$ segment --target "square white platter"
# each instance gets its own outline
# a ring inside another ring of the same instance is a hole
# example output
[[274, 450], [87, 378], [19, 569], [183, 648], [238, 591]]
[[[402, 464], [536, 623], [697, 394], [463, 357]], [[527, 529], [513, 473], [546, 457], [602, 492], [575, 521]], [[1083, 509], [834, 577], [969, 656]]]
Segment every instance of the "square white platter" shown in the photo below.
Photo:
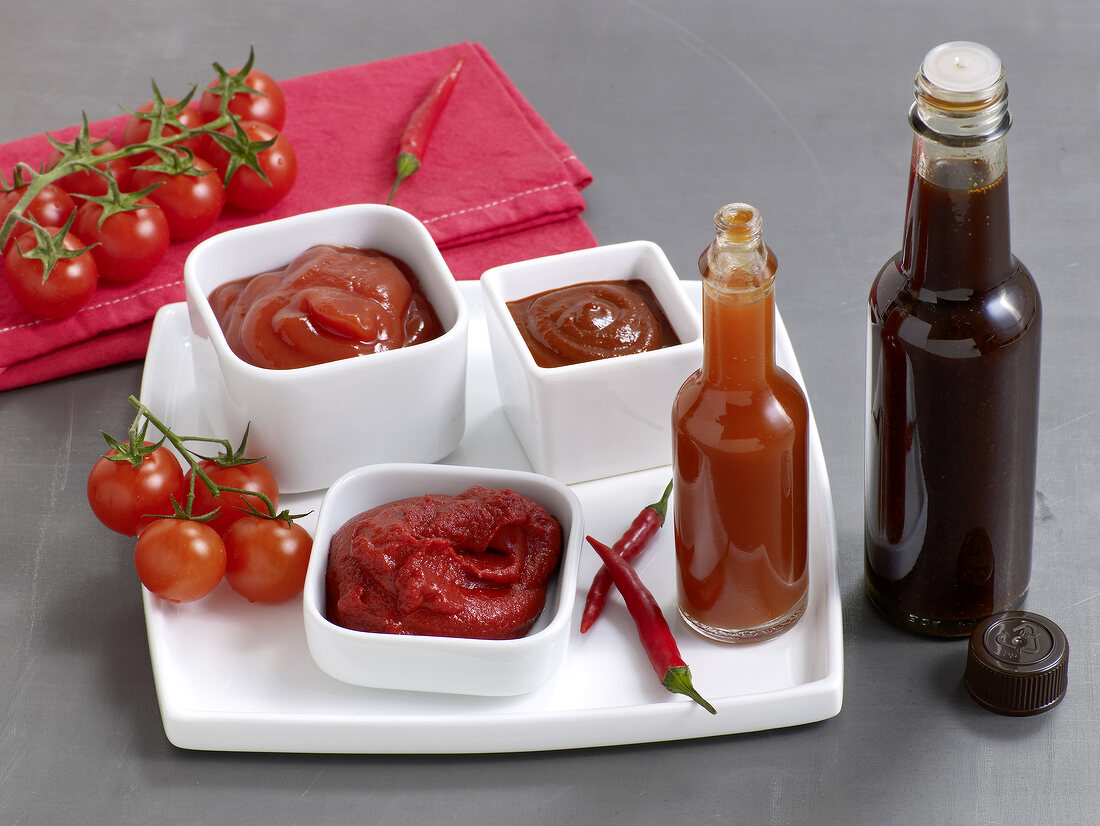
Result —
[[[370, 689], [342, 683], [322, 672], [311, 659], [306, 642], [300, 597], [274, 607], [248, 603], [223, 584], [195, 604], [173, 605], [144, 593], [144, 607], [155, 682], [166, 737], [177, 747], [197, 750], [329, 753], [480, 753], [549, 750], [689, 739], [800, 725], [833, 717], [840, 711], [843, 695], [843, 650], [835, 520], [823, 452], [811, 410], [809, 527], [811, 584], [806, 615], [789, 633], [751, 646], [726, 646], [693, 634], [676, 615], [673, 538], [670, 519], [634, 565], [664, 610], [698, 689], [719, 711], [712, 716], [687, 698], [662, 688], [638, 641], [635, 627], [616, 592], [591, 631], [572, 635], [565, 663], [555, 678], [532, 693], [511, 697], [487, 697]], [[501, 409], [494, 378], [478, 282], [459, 284], [470, 311], [466, 431], [461, 444], [444, 463], [529, 470], [530, 466]], [[236, 442], [241, 434], [212, 434], [202, 415], [192, 372], [187, 309], [183, 303], [164, 306], [156, 315], [141, 387], [141, 400], [179, 434], [225, 436]], [[659, 498], [671, 474], [666, 467], [573, 485], [583, 507], [586, 532], [611, 545], [641, 508]], [[314, 510], [302, 523], [312, 534], [323, 491], [284, 497], [284, 505], [296, 513]], [[598, 559], [593, 551], [582, 558], [573, 621], [575, 630]], [[779, 363], [803, 382], [782, 318], [776, 326]], [[684, 282], [698, 308], [701, 282]]]

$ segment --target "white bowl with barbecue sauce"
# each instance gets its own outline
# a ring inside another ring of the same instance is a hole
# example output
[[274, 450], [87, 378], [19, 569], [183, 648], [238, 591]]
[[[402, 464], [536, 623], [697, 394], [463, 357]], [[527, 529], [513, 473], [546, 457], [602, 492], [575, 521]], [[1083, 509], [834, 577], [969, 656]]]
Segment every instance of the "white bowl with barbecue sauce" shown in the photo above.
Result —
[[423, 223], [402, 210], [384, 205], [360, 204], [333, 208], [231, 230], [203, 241], [187, 256], [184, 273], [195, 377], [203, 413], [215, 435], [237, 442], [249, 425], [249, 454], [265, 456], [283, 491], [294, 492], [323, 489], [353, 467], [382, 462], [435, 462], [455, 450], [464, 433], [468, 311], [450, 271]]
[[481, 281], [493, 363], [502, 407], [534, 470], [569, 484], [671, 464], [671, 404], [680, 386], [702, 362], [702, 332], [699, 316], [661, 248], [649, 241], [637, 241], [582, 250], [497, 267], [484, 272]]

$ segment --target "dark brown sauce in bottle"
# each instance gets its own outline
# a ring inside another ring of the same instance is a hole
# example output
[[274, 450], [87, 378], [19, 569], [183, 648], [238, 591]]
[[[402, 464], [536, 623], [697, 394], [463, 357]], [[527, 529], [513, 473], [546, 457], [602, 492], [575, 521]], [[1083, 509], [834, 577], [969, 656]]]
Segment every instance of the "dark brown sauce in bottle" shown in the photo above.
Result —
[[1041, 309], [1038, 291], [1028, 270], [1010, 253], [1007, 175], [991, 180], [983, 162], [951, 160], [925, 174], [936, 183], [912, 172], [903, 249], [882, 268], [870, 292], [869, 364], [865, 557], [866, 588], [873, 602], [893, 621], [926, 635], [965, 636], [983, 616], [1018, 606], [1026, 595], [1030, 574], [1038, 415]]

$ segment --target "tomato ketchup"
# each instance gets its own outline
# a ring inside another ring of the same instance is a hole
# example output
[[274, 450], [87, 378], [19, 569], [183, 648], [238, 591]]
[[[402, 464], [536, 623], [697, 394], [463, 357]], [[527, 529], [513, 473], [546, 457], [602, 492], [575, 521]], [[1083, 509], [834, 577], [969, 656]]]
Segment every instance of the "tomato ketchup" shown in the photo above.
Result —
[[285, 267], [221, 285], [208, 298], [232, 350], [243, 360], [262, 368], [291, 369], [410, 346], [439, 337], [444, 329], [411, 268], [405, 262], [377, 250], [318, 245], [305, 251]]
[[559, 564], [562, 551], [562, 530], [559, 522], [538, 503], [514, 491], [474, 486], [456, 495], [432, 494], [398, 500], [370, 509], [348, 520], [331, 539], [326, 577], [326, 613], [329, 620], [350, 629], [371, 632], [485, 639], [509, 639], [523, 636], [536, 622], [545, 605], [548, 582]]

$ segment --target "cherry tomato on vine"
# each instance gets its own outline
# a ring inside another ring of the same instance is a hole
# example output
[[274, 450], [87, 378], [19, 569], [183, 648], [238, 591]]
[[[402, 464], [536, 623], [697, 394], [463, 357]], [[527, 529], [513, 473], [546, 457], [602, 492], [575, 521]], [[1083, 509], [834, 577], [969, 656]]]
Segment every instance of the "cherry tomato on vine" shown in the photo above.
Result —
[[312, 547], [312, 539], [307, 531], [296, 523], [289, 525], [285, 521], [253, 516], [245, 516], [234, 523], [223, 536], [226, 553], [225, 578], [232, 588], [251, 602], [276, 603], [290, 599], [302, 591]]
[[[151, 126], [150, 120], [132, 114], [126, 122], [119, 140], [121, 147], [148, 141]], [[189, 105], [182, 108], [176, 118], [187, 129], [195, 129], [203, 125], [205, 121], [197, 109]], [[187, 147], [197, 154], [203, 143], [197, 136], [174, 144], [174, 147]], [[167, 123], [161, 133], [166, 136], [180, 134], [181, 129]], [[155, 101], [148, 101], [135, 109], [139, 112], [151, 112], [155, 104]], [[164, 102], [170, 107], [178, 104], [178, 100], [171, 98], [163, 98]], [[132, 160], [135, 166], [149, 159], [143, 157]]]
[[[280, 497], [277, 481], [268, 469], [260, 462], [222, 467], [212, 460], [203, 460], [198, 465], [216, 485], [261, 493], [268, 497], [277, 511]], [[248, 510], [246, 501], [261, 512], [266, 512], [266, 506], [258, 497], [225, 491], [216, 499], [200, 480], [196, 479], [194, 484], [195, 496], [190, 514], [200, 517], [218, 508], [220, 513], [212, 520], [204, 522], [220, 534], [224, 534], [231, 525], [246, 515]], [[185, 478], [185, 486], [189, 489], [193, 471], [188, 471]]]
[[[269, 125], [255, 121], [242, 121], [240, 125], [249, 141], [254, 142], [275, 139], [275, 144], [258, 154], [259, 165], [269, 179], [267, 183], [253, 170], [243, 166], [238, 167], [226, 186], [226, 202], [241, 209], [252, 211], [265, 210], [282, 200], [291, 191], [297, 176], [297, 158], [292, 145], [286, 137]], [[221, 146], [213, 145], [209, 152], [209, 160], [215, 165], [224, 181], [231, 157]], [[228, 135], [234, 135], [233, 127], [229, 126], [219, 130]]]
[[[95, 171], [79, 169], [57, 180], [55, 184], [69, 194], [82, 194], [96, 196], [103, 196], [108, 192], [108, 185], [106, 179]], [[129, 185], [131, 158], [119, 158], [104, 164], [97, 164], [97, 168], [108, 170], [122, 191], [126, 191]], [[109, 140], [91, 149], [93, 155], [105, 155], [118, 151], [119, 147]], [[58, 150], [47, 163], [47, 168], [53, 168], [62, 157]]]
[[[39, 260], [22, 256], [19, 250], [30, 251], [38, 244], [34, 232], [25, 232], [18, 237], [16, 244], [9, 249], [5, 258], [6, 279], [13, 294], [21, 306], [34, 316], [55, 320], [66, 318], [80, 310], [93, 296], [98, 280], [96, 264], [91, 252], [85, 252], [75, 257], [58, 259], [47, 277], [43, 279], [43, 263]], [[87, 246], [75, 235], [67, 233], [63, 240], [64, 248], [74, 251], [81, 250]], [[55, 237], [61, 231], [56, 228], [47, 228], [47, 232]]]
[[160, 207], [147, 197], [137, 201], [140, 209], [118, 212], [110, 215], [100, 224], [103, 207], [94, 201], [85, 201], [78, 209], [73, 228], [78, 236], [89, 245], [96, 244], [91, 251], [101, 279], [116, 282], [134, 282], [146, 276], [163, 260], [170, 242], [169, 224]]
[[[62, 227], [76, 208], [75, 203], [68, 193], [55, 183], [51, 183], [44, 186], [33, 198], [23, 214], [43, 227], [52, 228]], [[0, 225], [4, 220], [22, 197], [26, 189], [26, 186], [0, 193]], [[3, 250], [5, 254], [11, 250], [17, 237], [32, 230], [29, 225], [20, 220], [5, 243]]]
[[183, 472], [174, 454], [163, 446], [145, 455], [141, 464], [136, 468], [128, 461], [115, 461], [107, 457], [118, 455], [118, 451], [110, 450], [95, 462], [88, 478], [87, 495], [92, 511], [105, 526], [116, 532], [130, 536], [137, 535], [159, 517], [172, 514], [172, 497], [182, 504], [186, 496]]
[[[241, 120], [256, 121], [266, 123], [278, 130], [284, 126], [287, 109], [283, 92], [275, 80], [260, 70], [253, 69], [246, 75], [245, 84], [259, 94], [243, 92], [233, 95], [227, 107], [230, 112]], [[208, 91], [203, 93], [198, 109], [208, 123], [220, 114], [221, 96]], [[236, 76], [242, 70], [238, 67], [229, 71], [229, 75]], [[216, 88], [219, 84], [219, 79], [215, 78], [208, 86]]]
[[199, 599], [212, 591], [222, 579], [226, 568], [226, 551], [222, 540], [214, 530], [201, 523], [183, 519], [168, 518], [155, 521], [141, 532], [135, 545], [134, 556], [135, 567], [142, 584], [156, 596], [174, 603], [189, 602]]
[[161, 207], [169, 226], [171, 241], [185, 240], [197, 236], [213, 226], [222, 212], [225, 202], [225, 190], [218, 172], [206, 161], [196, 156], [193, 160], [193, 168], [206, 174], [197, 175], [183, 174], [176, 175], [144, 169], [134, 169], [132, 176], [132, 186], [135, 191], [160, 183], [147, 197]]

